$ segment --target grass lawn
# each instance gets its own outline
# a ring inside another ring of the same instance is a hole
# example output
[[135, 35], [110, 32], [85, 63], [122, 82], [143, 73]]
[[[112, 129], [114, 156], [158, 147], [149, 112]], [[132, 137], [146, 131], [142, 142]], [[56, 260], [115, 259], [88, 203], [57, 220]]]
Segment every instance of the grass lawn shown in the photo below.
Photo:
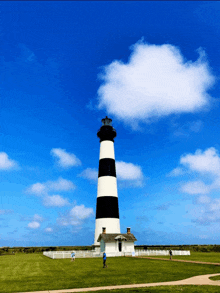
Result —
[[[209, 278], [212, 280], [220, 280], [220, 276], [216, 276], [214, 277]], [[219, 291], [220, 291], [220, 290], [219, 289]]]
[[[220, 263], [220, 253], [218, 252], [207, 252], [209, 253], [201, 252], [191, 252], [191, 255], [189, 256], [174, 256], [171, 258], [176, 259], [189, 260], [196, 261], [207, 262]], [[153, 256], [151, 257], [160, 258], [164, 258], [169, 259], [169, 256]]]
[[16, 254], [13, 256], [0, 256], [0, 293], [33, 291], [44, 290], [66, 289], [75, 288], [114, 285], [142, 283], [169, 281], [179, 280], [191, 277], [191, 276], [216, 273], [220, 273], [220, 267], [218, 266], [163, 261], [123, 257], [119, 258], [107, 258], [108, 269], [102, 269], [102, 258], [78, 259], [74, 262], [71, 262], [70, 259], [64, 259], [54, 260], [46, 257], [41, 254]]
[[161, 286], [157, 287], [141, 288], [126, 289], [114, 290], [108, 291], [110, 290], [97, 291], [93, 291], [93, 293], [174, 293], [178, 292], [185, 293], [219, 293], [220, 288], [218, 287], [220, 286], [195, 286], [187, 285], [185, 286]]

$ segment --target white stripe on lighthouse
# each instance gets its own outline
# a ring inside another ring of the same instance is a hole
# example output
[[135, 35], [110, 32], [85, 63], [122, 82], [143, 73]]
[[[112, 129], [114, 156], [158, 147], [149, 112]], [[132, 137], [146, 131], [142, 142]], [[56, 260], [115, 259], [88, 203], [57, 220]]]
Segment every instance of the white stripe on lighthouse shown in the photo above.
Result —
[[111, 141], [107, 140], [100, 142], [100, 155], [99, 159], [108, 158], [110, 158], [115, 159], [114, 148], [114, 143]]
[[117, 190], [117, 184], [116, 177], [110, 176], [101, 176], [103, 177], [99, 177], [98, 182], [98, 188], [97, 197], [107, 196], [111, 196], [118, 197]]

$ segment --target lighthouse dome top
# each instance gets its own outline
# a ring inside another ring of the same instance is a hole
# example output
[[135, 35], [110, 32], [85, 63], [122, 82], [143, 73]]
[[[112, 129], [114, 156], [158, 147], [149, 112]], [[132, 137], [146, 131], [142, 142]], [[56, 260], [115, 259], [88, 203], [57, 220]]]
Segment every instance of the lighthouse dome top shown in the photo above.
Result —
[[116, 130], [113, 128], [112, 123], [112, 119], [111, 119], [106, 116], [106, 117], [101, 120], [102, 121], [102, 125], [97, 134], [97, 135], [100, 139], [100, 143], [101, 142], [105, 140], [109, 140], [114, 142], [114, 138], [116, 137]]
[[106, 116], [106, 117], [101, 120], [102, 122], [103, 127], [105, 125], [112, 126], [112, 119], [111, 119]]

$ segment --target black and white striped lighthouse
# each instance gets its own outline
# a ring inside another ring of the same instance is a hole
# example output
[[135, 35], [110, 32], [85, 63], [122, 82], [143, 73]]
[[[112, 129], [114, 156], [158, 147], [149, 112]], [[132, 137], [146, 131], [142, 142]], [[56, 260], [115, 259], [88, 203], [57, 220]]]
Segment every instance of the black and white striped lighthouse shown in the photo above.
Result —
[[120, 233], [119, 211], [118, 200], [117, 188], [116, 173], [115, 161], [114, 146], [114, 139], [116, 136], [116, 130], [112, 126], [112, 120], [106, 116], [106, 118], [102, 119], [102, 125], [100, 129], [97, 134], [100, 139], [100, 152], [99, 161], [98, 184], [97, 200], [96, 209], [95, 239], [94, 244], [96, 246], [100, 246], [99, 242], [97, 242], [99, 235], [103, 232], [102, 228], [105, 228], [106, 233]]

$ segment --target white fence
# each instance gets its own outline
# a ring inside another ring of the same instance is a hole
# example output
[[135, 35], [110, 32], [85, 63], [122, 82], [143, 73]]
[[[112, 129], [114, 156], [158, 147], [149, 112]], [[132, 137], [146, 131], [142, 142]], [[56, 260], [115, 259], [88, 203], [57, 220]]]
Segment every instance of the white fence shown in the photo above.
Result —
[[[153, 256], [157, 255], [158, 256], [162, 256], [169, 255], [169, 250], [135, 250], [135, 253], [117, 252], [107, 253], [107, 257], [131, 256]], [[71, 252], [73, 251], [46, 251], [42, 254], [50, 258], [55, 259], [62, 259], [71, 258]], [[102, 257], [102, 253], [96, 252], [98, 251], [90, 250], [85, 251], [77, 250], [79, 251], [75, 251], [75, 257], [78, 258], [87, 258], [98, 257]], [[172, 255], [190, 255], [190, 251], [176, 250], [172, 250]]]
[[[135, 250], [135, 256], [156, 256], [154, 255], [158, 256], [160, 255], [162, 256], [169, 255], [169, 250]], [[172, 255], [190, 255], [190, 251], [176, 250], [172, 250]]]
[[[71, 255], [72, 251], [46, 251], [42, 254], [53, 259], [60, 259], [71, 258]], [[94, 251], [89, 250], [87, 251], [75, 251], [75, 258], [76, 258], [99, 257], [100, 255], [101, 254]]]

